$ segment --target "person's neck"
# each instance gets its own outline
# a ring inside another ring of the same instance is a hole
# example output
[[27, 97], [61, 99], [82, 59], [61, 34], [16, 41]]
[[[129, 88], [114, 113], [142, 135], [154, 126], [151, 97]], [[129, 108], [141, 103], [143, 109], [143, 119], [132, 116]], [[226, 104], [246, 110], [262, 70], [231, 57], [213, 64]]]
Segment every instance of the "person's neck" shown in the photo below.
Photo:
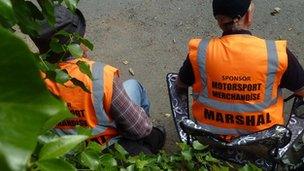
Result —
[[237, 29], [233, 30], [227, 30], [223, 31], [222, 36], [230, 35], [237, 34], [247, 34], [252, 35], [250, 31], [246, 29]]

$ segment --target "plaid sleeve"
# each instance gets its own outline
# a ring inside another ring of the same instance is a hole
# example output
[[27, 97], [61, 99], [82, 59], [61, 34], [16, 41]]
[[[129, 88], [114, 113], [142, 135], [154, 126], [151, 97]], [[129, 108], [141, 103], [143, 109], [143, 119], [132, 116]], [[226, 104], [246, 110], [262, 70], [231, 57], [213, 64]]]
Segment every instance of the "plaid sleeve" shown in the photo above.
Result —
[[134, 140], [142, 138], [150, 134], [150, 133], [152, 129], [152, 123], [150, 119], [143, 109], [144, 108], [142, 108], [131, 101], [124, 88], [121, 80], [118, 76], [114, 80], [113, 87], [113, 91], [112, 102], [110, 112], [113, 119], [119, 132], [126, 138]]

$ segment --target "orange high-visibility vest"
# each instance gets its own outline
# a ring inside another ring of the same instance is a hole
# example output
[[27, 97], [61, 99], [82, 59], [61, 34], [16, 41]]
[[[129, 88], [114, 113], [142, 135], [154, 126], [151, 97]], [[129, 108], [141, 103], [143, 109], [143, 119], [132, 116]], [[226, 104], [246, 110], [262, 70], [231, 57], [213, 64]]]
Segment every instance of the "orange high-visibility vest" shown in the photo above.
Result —
[[193, 69], [195, 81], [193, 85], [193, 113], [195, 120], [215, 133], [223, 135], [239, 135], [262, 130], [270, 127], [276, 124], [284, 124], [283, 109], [283, 99], [279, 86], [281, 78], [287, 67], [286, 41], [270, 41], [262, 39], [249, 35], [228, 35], [218, 38], [214, 38], [210, 40], [192, 39], [189, 43], [189, 57]]
[[[65, 120], [59, 123], [56, 127], [57, 134], [74, 134], [76, 133], [74, 129], [76, 125], [92, 128], [93, 138], [102, 144], [108, 141], [112, 138], [118, 135], [118, 133], [115, 128], [115, 125], [109, 113], [112, 100], [113, 82], [114, 76], [118, 74], [118, 70], [117, 69], [99, 62], [94, 62], [84, 58], [67, 61], [59, 64], [60, 68], [66, 70], [69, 74], [72, 77], [82, 81], [91, 93], [88, 93], [78, 86], [76, 86], [70, 81], [69, 81], [63, 85], [54, 82], [48, 79], [44, 80], [49, 90], [55, 95], [59, 97], [66, 102], [70, 112], [74, 114], [75, 118]], [[89, 64], [93, 78], [92, 80], [85, 74], [81, 72], [76, 64], [78, 60], [84, 61]]]

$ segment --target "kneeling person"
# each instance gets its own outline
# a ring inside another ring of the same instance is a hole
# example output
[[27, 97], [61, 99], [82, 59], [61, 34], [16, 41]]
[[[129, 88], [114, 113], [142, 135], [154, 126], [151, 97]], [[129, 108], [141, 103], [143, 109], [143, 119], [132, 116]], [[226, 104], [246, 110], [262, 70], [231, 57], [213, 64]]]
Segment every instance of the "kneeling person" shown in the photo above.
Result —
[[[93, 61], [87, 58], [85, 46], [81, 45], [84, 51], [83, 58], [75, 58], [69, 54], [60, 54], [52, 53], [47, 60], [53, 63], [58, 63], [60, 68], [66, 70], [71, 77], [83, 82], [89, 91], [84, 91], [82, 88], [75, 86], [70, 80], [63, 85], [45, 78], [45, 83], [50, 91], [67, 103], [70, 112], [74, 114], [77, 118], [65, 120], [58, 124], [55, 131], [60, 135], [75, 134], [75, 126], [78, 125], [91, 128], [94, 136], [90, 139], [101, 143], [110, 145], [116, 142], [120, 144], [131, 154], [136, 154], [143, 152], [148, 154], [157, 152], [164, 145], [165, 137], [164, 129], [153, 127], [148, 115], [150, 103], [145, 88], [136, 80], [121, 81], [117, 69], [109, 65]], [[49, 44], [53, 36], [61, 30], [71, 33], [76, 33], [84, 37], [86, 24], [82, 14], [78, 9], [74, 14], [62, 6], [55, 6], [55, 12], [56, 24], [53, 26], [48, 25], [46, 20], [42, 23], [42, 28], [37, 37], [31, 37], [41, 53], [47, 53], [50, 49]], [[93, 79], [82, 73], [77, 65], [78, 61], [83, 61], [89, 64]], [[60, 42], [65, 42], [64, 38], [60, 38]], [[61, 59], [63, 55], [65, 59]]]

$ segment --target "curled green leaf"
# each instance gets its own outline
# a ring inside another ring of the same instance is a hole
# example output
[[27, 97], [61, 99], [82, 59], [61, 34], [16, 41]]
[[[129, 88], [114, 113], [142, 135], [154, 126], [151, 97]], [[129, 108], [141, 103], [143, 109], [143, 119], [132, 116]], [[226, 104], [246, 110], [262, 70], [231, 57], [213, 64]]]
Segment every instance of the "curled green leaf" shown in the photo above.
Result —
[[82, 57], [83, 53], [83, 51], [80, 46], [79, 44], [69, 44], [67, 47], [69, 51], [73, 57], [78, 57], [76, 58]]
[[52, 70], [48, 70], [46, 73], [46, 78], [50, 79], [51, 80], [60, 84], [63, 84], [70, 80], [71, 78], [67, 72], [66, 70], [56, 69]]
[[94, 48], [94, 46], [88, 39], [82, 38], [80, 40], [81, 43], [85, 45], [85, 46], [91, 50], [95, 49]]
[[88, 64], [84, 61], [79, 61], [76, 63], [79, 68], [80, 71], [85, 74], [92, 80], [93, 78], [89, 64]]

